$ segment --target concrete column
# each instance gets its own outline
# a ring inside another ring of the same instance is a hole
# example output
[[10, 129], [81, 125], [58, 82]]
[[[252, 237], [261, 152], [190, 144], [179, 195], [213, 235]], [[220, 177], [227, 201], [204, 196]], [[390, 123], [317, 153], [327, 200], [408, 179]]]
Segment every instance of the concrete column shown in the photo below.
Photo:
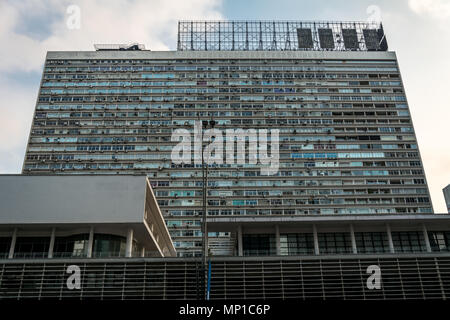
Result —
[[313, 230], [314, 246], [314, 251], [315, 255], [320, 255], [319, 243], [318, 238], [317, 229], [316, 225], [313, 225]]
[[56, 228], [52, 228], [51, 234], [49, 247], [48, 254], [48, 258], [53, 258], [54, 245], [55, 241], [55, 236]]
[[238, 249], [238, 256], [243, 256], [243, 247], [242, 226], [240, 225], [239, 224], [237, 233]]
[[93, 253], [94, 237], [94, 229], [93, 225], [90, 229], [88, 243], [87, 252], [87, 256], [88, 258], [92, 258]]
[[432, 251], [428, 235], [427, 229], [425, 225], [426, 224], [422, 224], [422, 228], [425, 242], [427, 252], [431, 253]]
[[145, 256], [145, 248], [146, 247], [142, 246], [141, 251], [141, 257], [144, 258]]
[[277, 256], [281, 255], [281, 251], [280, 238], [279, 226], [277, 225], [275, 225], [275, 236], [276, 250], [276, 254]]
[[355, 237], [354, 228], [353, 224], [350, 224], [350, 232], [351, 238], [352, 250], [353, 254], [357, 254], [358, 253], [357, 248], [356, 241]]
[[11, 241], [9, 253], [8, 258], [10, 259], [14, 258], [14, 254], [15, 248], [17, 237], [17, 228], [15, 228], [13, 232]]
[[388, 240], [390, 251], [390, 253], [395, 253], [395, 249], [392, 238], [391, 229], [390, 224], [386, 224], [386, 229]]
[[133, 238], [133, 229], [131, 228], [129, 228], [127, 233], [126, 246], [125, 257], [129, 258], [132, 257]]

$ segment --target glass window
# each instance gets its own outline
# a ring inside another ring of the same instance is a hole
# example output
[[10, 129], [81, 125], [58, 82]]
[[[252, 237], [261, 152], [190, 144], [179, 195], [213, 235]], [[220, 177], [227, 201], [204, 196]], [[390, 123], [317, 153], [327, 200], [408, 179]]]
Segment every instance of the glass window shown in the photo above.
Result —
[[257, 234], [253, 235], [243, 235], [243, 250], [244, 256], [261, 256], [276, 255], [275, 235], [269, 234]]
[[396, 252], [426, 252], [426, 247], [424, 242], [423, 233], [421, 232], [416, 231], [412, 232], [392, 232], [392, 238], [394, 246]]
[[47, 257], [48, 255], [49, 245], [50, 241], [50, 237], [17, 237], [14, 252], [14, 258], [34, 258]]
[[433, 232], [428, 232], [430, 244], [431, 245], [432, 251], [450, 251], [450, 232], [446, 231], [431, 231]]
[[314, 254], [314, 245], [313, 234], [303, 233], [299, 234], [280, 234], [280, 251], [281, 255], [305, 255]]
[[333, 254], [348, 253], [352, 253], [352, 248], [351, 241], [349, 233], [319, 233], [318, 236], [320, 254]]
[[56, 237], [55, 240], [54, 252], [53, 257], [82, 257], [87, 255], [87, 250], [88, 244], [89, 234], [79, 234], [81, 235], [76, 235], [65, 237]]
[[126, 238], [120, 236], [101, 234], [95, 234], [94, 239], [93, 256], [98, 257], [110, 257], [125, 256]]
[[9, 253], [11, 242], [12, 237], [0, 237], [0, 259], [3, 258], [7, 258]]
[[380, 253], [389, 252], [389, 246], [387, 238], [387, 233], [383, 232], [355, 232], [355, 237], [357, 248], [358, 253]]

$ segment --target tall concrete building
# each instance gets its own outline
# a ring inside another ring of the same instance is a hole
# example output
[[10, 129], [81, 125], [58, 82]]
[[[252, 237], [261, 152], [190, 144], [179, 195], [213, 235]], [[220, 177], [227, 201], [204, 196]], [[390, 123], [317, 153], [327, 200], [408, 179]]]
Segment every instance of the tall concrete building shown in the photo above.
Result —
[[[193, 161], [175, 165], [171, 152], [177, 143], [171, 136], [176, 129], [185, 129], [193, 134], [195, 121], [214, 120], [216, 129], [222, 132], [231, 129], [279, 129], [279, 169], [271, 175], [261, 174], [261, 163], [252, 164], [247, 155], [245, 164], [223, 162], [210, 165], [208, 171], [207, 211], [210, 216], [267, 217], [318, 215], [378, 214], [407, 215], [434, 213], [396, 54], [390, 51], [381, 25], [377, 23], [232, 21], [216, 22], [181, 21], [179, 26], [177, 51], [150, 51], [139, 45], [97, 45], [95, 51], [48, 52], [46, 59], [23, 168], [23, 174], [143, 174], [149, 177], [179, 256], [201, 256], [202, 165]], [[216, 255], [229, 255], [236, 249], [235, 233], [217, 231], [210, 234], [210, 251]], [[262, 239], [244, 239], [253, 249], [247, 252], [258, 252]]]

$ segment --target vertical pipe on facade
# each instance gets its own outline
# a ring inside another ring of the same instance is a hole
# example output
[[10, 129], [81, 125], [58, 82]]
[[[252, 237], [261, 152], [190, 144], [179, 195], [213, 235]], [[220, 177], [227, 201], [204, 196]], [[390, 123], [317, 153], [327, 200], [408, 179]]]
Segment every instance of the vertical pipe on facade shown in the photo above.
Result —
[[279, 226], [277, 225], [275, 225], [275, 232], [276, 248], [276, 254], [277, 256], [281, 255], [281, 250], [280, 239], [280, 235]]
[[132, 257], [133, 238], [133, 233], [134, 233], [132, 228], [129, 228], [127, 234], [126, 245], [125, 256], [128, 258]]
[[237, 233], [238, 247], [238, 256], [243, 256], [243, 247], [242, 230], [242, 226], [240, 225], [239, 224]]
[[395, 250], [392, 237], [391, 229], [390, 224], [386, 224], [386, 229], [388, 240], [389, 245], [390, 253], [395, 253]]
[[318, 238], [317, 228], [315, 224], [313, 224], [313, 231], [314, 247], [314, 253], [315, 255], [319, 255], [320, 253]]
[[94, 235], [94, 226], [90, 227], [89, 238], [88, 240], [87, 255], [88, 258], [91, 258], [93, 253]]
[[432, 251], [428, 235], [428, 232], [425, 224], [422, 224], [423, 235], [424, 237], [426, 248], [427, 252], [432, 252]]
[[352, 250], [353, 254], [357, 254], [358, 253], [357, 248], [355, 236], [354, 228], [353, 224], [350, 224], [350, 232], [351, 238]]
[[211, 261], [209, 261], [208, 264], [208, 270], [207, 287], [207, 291], [206, 300], [210, 300], [210, 296], [211, 282]]
[[14, 257], [15, 245], [16, 245], [17, 235], [18, 230], [19, 229], [15, 228], [14, 229], [12, 236], [10, 247], [8, 258], [11, 259]]
[[54, 246], [55, 240], [55, 236], [56, 228], [52, 228], [51, 233], [50, 242], [48, 252], [48, 258], [53, 258]]

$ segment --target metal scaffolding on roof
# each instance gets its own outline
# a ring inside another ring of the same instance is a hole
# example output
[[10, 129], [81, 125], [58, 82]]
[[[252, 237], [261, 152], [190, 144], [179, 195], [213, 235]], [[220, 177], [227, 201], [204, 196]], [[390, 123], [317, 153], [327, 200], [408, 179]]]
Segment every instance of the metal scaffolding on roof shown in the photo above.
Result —
[[178, 41], [177, 50], [182, 51], [289, 51], [297, 50], [308, 51], [387, 51], [388, 47], [382, 24], [378, 22], [362, 22], [286, 21], [178, 21]]

